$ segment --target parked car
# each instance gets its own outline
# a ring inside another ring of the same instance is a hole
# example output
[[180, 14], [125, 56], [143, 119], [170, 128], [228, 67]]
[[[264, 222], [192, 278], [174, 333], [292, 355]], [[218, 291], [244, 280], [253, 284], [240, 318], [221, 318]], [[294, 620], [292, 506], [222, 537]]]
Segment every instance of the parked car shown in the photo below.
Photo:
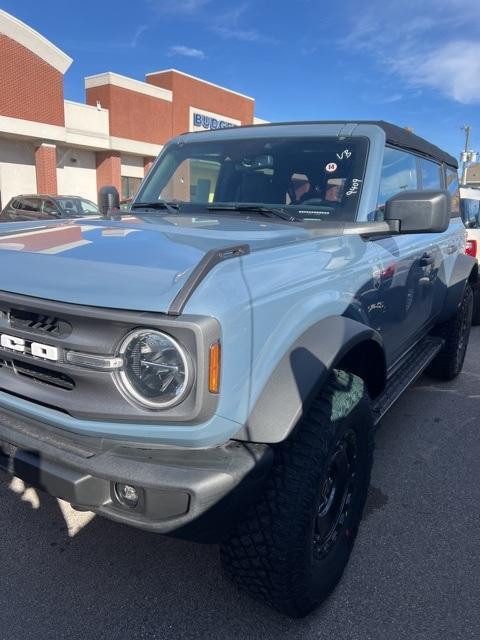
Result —
[[[466, 253], [479, 261], [480, 255], [480, 189], [472, 187], [460, 187], [460, 193], [462, 208], [462, 217], [467, 230]], [[474, 306], [472, 322], [475, 325], [480, 325], [480, 287], [474, 288]]]
[[13, 221], [42, 220], [48, 220], [54, 218], [74, 218], [83, 217], [100, 214], [97, 205], [88, 199], [76, 196], [23, 195], [21, 195], [11, 199], [2, 211], [0, 215], [0, 222]]
[[3, 225], [0, 235], [0, 359], [0, 467], [79, 508], [149, 531], [221, 544], [221, 558], [226, 571], [239, 586], [288, 616], [304, 616], [318, 606], [336, 586], [348, 561], [361, 520], [370, 478], [376, 424], [420, 372], [449, 381], [461, 372], [468, 343], [478, 265], [465, 251], [465, 229], [459, 214], [457, 160], [411, 132], [384, 122], [347, 122], [272, 124], [185, 134], [166, 144], [127, 212], [99, 219], [90, 225], [47, 223], [41, 229]]

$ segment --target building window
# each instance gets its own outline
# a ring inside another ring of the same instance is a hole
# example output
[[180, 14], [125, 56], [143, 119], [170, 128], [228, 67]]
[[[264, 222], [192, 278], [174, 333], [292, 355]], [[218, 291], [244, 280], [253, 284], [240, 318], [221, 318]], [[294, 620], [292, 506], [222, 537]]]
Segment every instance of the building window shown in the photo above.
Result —
[[124, 200], [129, 199], [134, 197], [141, 183], [142, 179], [137, 177], [121, 176], [121, 199]]

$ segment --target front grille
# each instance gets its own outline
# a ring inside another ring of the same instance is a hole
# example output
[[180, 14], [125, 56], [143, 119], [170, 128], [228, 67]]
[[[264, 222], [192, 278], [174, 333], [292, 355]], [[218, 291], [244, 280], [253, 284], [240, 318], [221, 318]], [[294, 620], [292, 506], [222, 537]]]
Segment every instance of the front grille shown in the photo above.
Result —
[[66, 337], [72, 333], [72, 327], [68, 322], [59, 319], [55, 317], [18, 309], [11, 308], [8, 312], [8, 319], [10, 327], [38, 332], [57, 337]]
[[7, 368], [17, 375], [32, 379], [32, 380], [70, 391], [75, 388], [75, 382], [71, 377], [59, 372], [55, 371], [29, 363], [22, 362], [15, 359], [0, 358], [0, 368]]

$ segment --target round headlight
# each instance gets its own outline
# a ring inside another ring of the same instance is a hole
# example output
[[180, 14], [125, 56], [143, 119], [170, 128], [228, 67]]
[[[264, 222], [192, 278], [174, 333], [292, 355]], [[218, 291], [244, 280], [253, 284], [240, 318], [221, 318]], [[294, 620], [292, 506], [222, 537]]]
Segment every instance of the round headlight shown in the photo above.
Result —
[[153, 409], [160, 409], [169, 407], [181, 401], [188, 389], [190, 378], [190, 373], [187, 355], [180, 345], [170, 336], [160, 331], [139, 329], [128, 334], [120, 346], [118, 354], [123, 360], [123, 366], [117, 373], [117, 379], [120, 385], [129, 398], [146, 407]]

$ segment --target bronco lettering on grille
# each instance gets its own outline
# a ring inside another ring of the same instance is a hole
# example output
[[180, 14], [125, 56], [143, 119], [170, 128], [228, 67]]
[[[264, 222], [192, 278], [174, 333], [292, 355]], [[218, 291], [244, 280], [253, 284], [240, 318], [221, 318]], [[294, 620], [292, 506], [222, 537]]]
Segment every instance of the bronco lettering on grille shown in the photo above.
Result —
[[58, 348], [53, 346], [27, 340], [17, 337], [5, 334], [1, 334], [0, 339], [0, 344], [2, 348], [51, 361], [58, 361], [59, 357]]

